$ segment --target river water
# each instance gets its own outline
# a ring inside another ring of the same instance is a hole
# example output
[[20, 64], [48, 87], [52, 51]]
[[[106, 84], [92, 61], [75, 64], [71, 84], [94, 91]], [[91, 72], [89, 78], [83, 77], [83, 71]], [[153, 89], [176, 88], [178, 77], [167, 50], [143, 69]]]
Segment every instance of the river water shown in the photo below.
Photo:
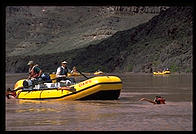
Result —
[[[129, 74], [116, 74], [123, 80], [123, 88], [120, 95], [119, 100], [99, 100], [77, 101], [24, 101], [12, 99], [6, 99], [5, 126], [6, 131], [193, 131], [193, 97], [192, 74], [172, 74], [165, 76], [154, 76], [150, 74], [137, 74], [131, 73]], [[12, 87], [17, 80], [26, 77], [26, 74], [6, 74], [6, 87]], [[156, 95], [163, 96], [166, 100], [166, 104], [156, 105], [143, 101], [139, 101], [139, 99], [145, 97], [153, 100]]]

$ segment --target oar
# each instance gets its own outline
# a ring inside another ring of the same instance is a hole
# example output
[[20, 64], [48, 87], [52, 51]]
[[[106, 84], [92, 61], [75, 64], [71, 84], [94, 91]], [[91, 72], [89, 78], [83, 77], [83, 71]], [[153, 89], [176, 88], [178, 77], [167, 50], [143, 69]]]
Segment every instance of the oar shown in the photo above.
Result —
[[77, 73], [78, 72], [87, 79], [89, 79], [89, 78], [77, 69]]
[[69, 86], [65, 87], [60, 87], [57, 89], [63, 90], [67, 90], [73, 92], [77, 91], [76, 90], [74, 87], [70, 87]]

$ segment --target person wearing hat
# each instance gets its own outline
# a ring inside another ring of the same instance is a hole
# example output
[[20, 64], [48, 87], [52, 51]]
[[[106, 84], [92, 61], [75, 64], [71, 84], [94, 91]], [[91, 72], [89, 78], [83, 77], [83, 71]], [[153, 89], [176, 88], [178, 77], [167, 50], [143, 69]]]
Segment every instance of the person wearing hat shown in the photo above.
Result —
[[66, 61], [62, 61], [61, 64], [61, 66], [57, 68], [56, 74], [57, 80], [57, 82], [60, 82], [62, 80], [67, 80], [67, 77], [66, 79], [68, 72], [71, 72], [69, 68], [68, 70], [67, 63]]
[[29, 74], [28, 79], [36, 79], [40, 77], [42, 73], [42, 71], [39, 67], [38, 64], [34, 64], [34, 62], [33, 61], [29, 61], [27, 65], [29, 66]]

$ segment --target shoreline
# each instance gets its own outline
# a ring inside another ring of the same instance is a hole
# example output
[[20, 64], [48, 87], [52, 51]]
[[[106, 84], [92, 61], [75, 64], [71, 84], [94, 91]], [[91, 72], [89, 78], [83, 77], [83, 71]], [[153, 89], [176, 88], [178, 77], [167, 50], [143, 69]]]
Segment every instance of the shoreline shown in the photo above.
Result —
[[[111, 73], [103, 73], [107, 75], [108, 74], [114, 74], [127, 75], [131, 75], [132, 74], [137, 75], [135, 74], [140, 75], [153, 75], [153, 73], [149, 73], [139, 72], [115, 72]], [[189, 73], [183, 72], [174, 72], [170, 74], [165, 74], [168, 75], [191, 75], [194, 73], [190, 72]], [[7, 73], [6, 71], [5, 75], [7, 76], [14, 75], [26, 75], [24, 74], [28, 75], [28, 73]], [[82, 72], [85, 73], [87, 72]], [[93, 75], [93, 72], [92, 73]]]
[[[152, 73], [147, 73], [141, 72], [135, 73], [137, 72], [125, 72], [119, 73], [121, 72], [117, 72], [115, 73], [104, 73], [107, 74], [114, 74], [127, 75], [152, 75], [154, 74]], [[169, 75], [167, 76], [172, 75], [191, 75], [194, 73], [179, 72], [181, 73], [177, 72], [174, 72], [170, 74], [164, 74], [164, 76]], [[163, 76], [161, 75], [153, 75], [155, 76]]]

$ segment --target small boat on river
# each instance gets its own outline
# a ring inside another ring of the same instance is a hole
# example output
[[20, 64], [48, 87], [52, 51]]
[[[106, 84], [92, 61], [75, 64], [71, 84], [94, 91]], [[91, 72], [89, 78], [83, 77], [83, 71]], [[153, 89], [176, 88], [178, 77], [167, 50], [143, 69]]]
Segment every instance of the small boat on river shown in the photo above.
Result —
[[155, 75], [159, 75], [170, 74], [170, 71], [168, 70], [167, 70], [160, 72], [161, 71], [155, 72], [152, 73]]
[[99, 70], [95, 72], [94, 75], [100, 75], [105, 74], [101, 71]]
[[16, 99], [31, 100], [47, 100], [51, 99], [64, 100], [115, 100], [119, 98], [122, 87], [122, 82], [120, 78], [116, 76], [94, 76], [96, 77], [89, 78], [85, 80], [68, 86], [63, 83], [58, 82], [52, 83], [45, 83], [39, 84], [32, 86], [32, 83], [30, 83], [25, 79], [20, 80], [15, 83], [14, 90], [16, 95]]

